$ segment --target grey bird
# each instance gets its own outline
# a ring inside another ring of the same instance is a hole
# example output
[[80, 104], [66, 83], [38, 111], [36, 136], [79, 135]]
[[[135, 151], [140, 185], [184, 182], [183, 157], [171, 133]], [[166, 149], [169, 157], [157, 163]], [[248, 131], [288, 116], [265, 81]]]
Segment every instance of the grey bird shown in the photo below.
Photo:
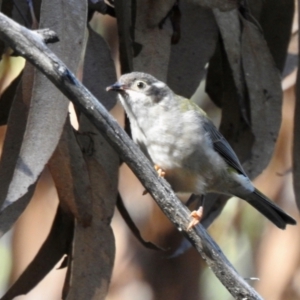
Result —
[[[282, 230], [289, 224], [296, 224], [295, 220], [254, 187], [240, 163], [234, 151], [203, 110], [190, 100], [175, 94], [167, 85], [149, 74], [138, 72], [133, 72], [121, 76], [118, 82], [108, 87], [107, 90], [113, 90], [118, 92], [120, 100], [129, 118], [133, 139], [156, 167], [160, 175], [163, 175], [170, 184], [175, 192], [187, 192], [202, 195], [211, 192], [215, 192], [238, 197], [246, 201]], [[202, 213], [202, 206], [197, 211], [191, 212], [193, 218], [187, 229], [193, 228], [201, 219]]]

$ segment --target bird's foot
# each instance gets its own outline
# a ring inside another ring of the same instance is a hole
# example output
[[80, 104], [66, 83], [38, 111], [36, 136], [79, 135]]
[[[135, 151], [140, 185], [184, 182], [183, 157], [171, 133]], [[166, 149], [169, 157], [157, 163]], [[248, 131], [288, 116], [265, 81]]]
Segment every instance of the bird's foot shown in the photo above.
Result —
[[200, 206], [198, 210], [192, 211], [190, 215], [193, 219], [192, 220], [189, 224], [187, 228], [188, 231], [194, 227], [201, 221], [203, 214], [203, 206]]
[[157, 165], [154, 165], [154, 167], [157, 172], [160, 178], [161, 177], [165, 177], [166, 173], [162, 168]]
[[[159, 166], [155, 164], [154, 167], [154, 168], [157, 172], [160, 178], [161, 177], [165, 177], [166, 172], [160, 167]], [[146, 190], [144, 190], [142, 194], [143, 196], [149, 193], [148, 192], [147, 190]]]

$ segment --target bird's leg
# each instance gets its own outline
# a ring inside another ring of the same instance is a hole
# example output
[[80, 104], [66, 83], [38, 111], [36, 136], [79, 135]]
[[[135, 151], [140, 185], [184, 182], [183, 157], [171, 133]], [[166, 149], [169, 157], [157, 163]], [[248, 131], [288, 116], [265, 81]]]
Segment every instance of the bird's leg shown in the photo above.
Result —
[[200, 207], [196, 210], [192, 211], [190, 215], [193, 219], [192, 220], [189, 224], [187, 228], [187, 230], [189, 230], [196, 226], [201, 220], [203, 215], [204, 196], [205, 195], [201, 195], [201, 202]]
[[[154, 167], [157, 172], [159, 176], [159, 177], [163, 177], [164, 178], [166, 173], [162, 168], [155, 164]], [[149, 194], [148, 193], [148, 191], [146, 190], [144, 190], [142, 194], [143, 195]]]

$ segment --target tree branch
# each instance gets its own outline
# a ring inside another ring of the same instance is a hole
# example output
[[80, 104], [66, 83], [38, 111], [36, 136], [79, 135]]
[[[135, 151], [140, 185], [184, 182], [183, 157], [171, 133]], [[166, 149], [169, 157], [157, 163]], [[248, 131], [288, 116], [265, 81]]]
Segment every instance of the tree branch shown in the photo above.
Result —
[[56, 33], [53, 31], [49, 29], [41, 29], [39, 30], [35, 30], [34, 32], [38, 33], [43, 39], [45, 44], [51, 43], [55, 43], [59, 41], [59, 39]]
[[256, 292], [236, 271], [224, 255], [217, 245], [207, 233], [205, 229], [200, 225], [190, 231], [185, 231], [190, 221], [189, 211], [180, 201], [172, 190], [169, 184], [163, 179], [158, 176], [153, 167], [141, 151], [130, 139], [124, 131], [111, 116], [102, 105], [75, 77], [53, 52], [50, 51], [38, 35], [14, 22], [0, 12], [0, 38], [4, 41], [18, 53], [29, 61], [43, 73], [47, 76], [50, 81], [82, 111], [98, 129], [128, 165], [153, 197], [165, 214], [175, 225], [190, 241], [195, 247], [205, 261], [222, 283], [236, 299], [262, 299]]

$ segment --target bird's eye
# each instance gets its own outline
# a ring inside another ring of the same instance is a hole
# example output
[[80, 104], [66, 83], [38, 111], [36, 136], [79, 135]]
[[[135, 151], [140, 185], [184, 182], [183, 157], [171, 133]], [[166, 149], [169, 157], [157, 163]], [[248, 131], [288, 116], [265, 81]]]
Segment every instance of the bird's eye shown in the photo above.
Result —
[[139, 89], [143, 89], [147, 86], [146, 85], [143, 81], [138, 81], [136, 84], [136, 85], [138, 88]]

